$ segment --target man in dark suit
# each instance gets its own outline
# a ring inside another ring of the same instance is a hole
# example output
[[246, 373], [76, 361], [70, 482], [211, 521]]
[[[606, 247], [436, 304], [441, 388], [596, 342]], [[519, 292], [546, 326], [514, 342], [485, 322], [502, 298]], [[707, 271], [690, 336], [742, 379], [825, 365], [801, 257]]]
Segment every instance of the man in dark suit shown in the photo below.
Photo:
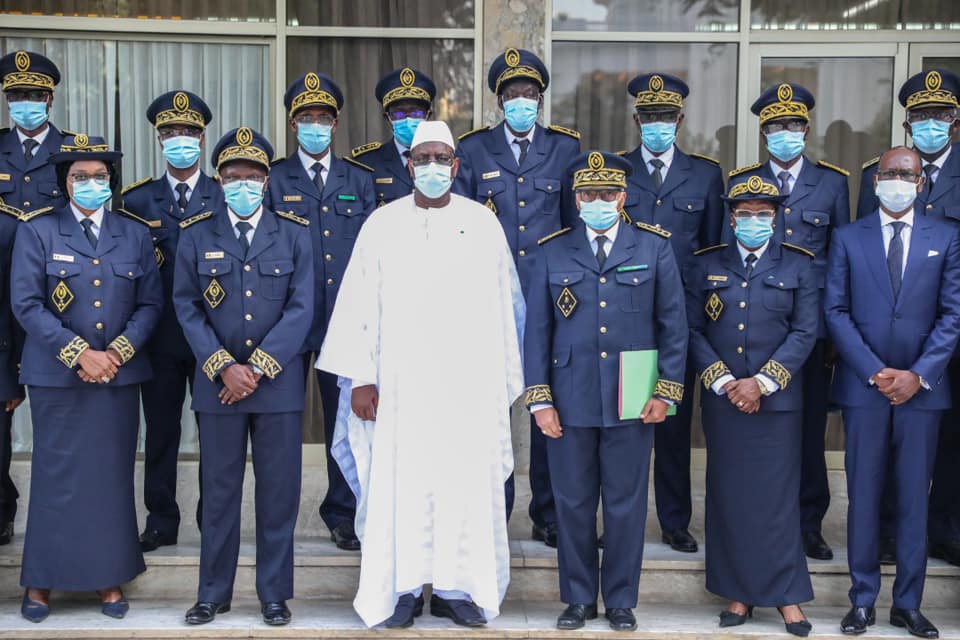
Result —
[[939, 632], [920, 612], [926, 565], [928, 490], [934, 463], [941, 413], [951, 405], [947, 367], [960, 335], [960, 239], [956, 230], [940, 221], [915, 215], [913, 204], [924, 183], [919, 154], [899, 146], [881, 156], [874, 186], [880, 202], [878, 215], [869, 215], [836, 233], [830, 252], [825, 307], [828, 328], [841, 357], [832, 388], [834, 400], [842, 407], [846, 436], [846, 466], [848, 494], [848, 561], [851, 577], [851, 609], [840, 624], [845, 634], [863, 633], [875, 620], [874, 604], [880, 589], [879, 526], [883, 477], [891, 472], [897, 500], [897, 570], [889, 621], [920, 637], [937, 638]]

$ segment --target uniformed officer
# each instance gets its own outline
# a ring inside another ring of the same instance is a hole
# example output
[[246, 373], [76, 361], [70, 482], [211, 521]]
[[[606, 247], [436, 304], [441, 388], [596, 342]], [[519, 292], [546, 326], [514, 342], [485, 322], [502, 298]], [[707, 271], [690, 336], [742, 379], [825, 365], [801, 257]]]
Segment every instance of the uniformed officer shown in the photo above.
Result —
[[0, 545], [9, 544], [14, 534], [14, 524], [17, 508], [18, 493], [10, 475], [10, 468], [12, 457], [12, 413], [23, 401], [24, 391], [18, 382], [18, 367], [23, 341], [23, 333], [12, 312], [9, 293], [10, 281], [11, 255], [21, 211], [4, 203], [0, 200], [0, 340], [0, 398], [3, 403], [3, 410], [0, 414]]
[[[636, 97], [634, 119], [641, 132], [641, 145], [625, 155], [634, 167], [628, 181], [627, 196], [624, 208], [630, 220], [656, 225], [671, 232], [671, 241], [682, 276], [697, 249], [719, 243], [723, 221], [723, 176], [717, 160], [697, 154], [685, 154], [676, 144], [676, 136], [684, 120], [683, 101], [689, 93], [689, 88], [681, 79], [665, 73], [649, 73], [636, 76], [628, 85], [629, 93]], [[663, 541], [678, 551], [697, 552], [697, 543], [688, 530], [692, 512], [690, 473], [692, 394], [688, 394], [676, 413], [655, 429], [654, 484], [658, 517], [661, 527]], [[688, 365], [684, 385], [692, 389], [695, 368]]]
[[[283, 98], [291, 128], [297, 133], [298, 149], [287, 158], [277, 161], [273, 167], [267, 197], [267, 208], [292, 213], [311, 222], [308, 230], [312, 240], [316, 291], [312, 324], [305, 347], [311, 352], [319, 352], [341, 280], [361, 225], [375, 206], [371, 168], [350, 158], [337, 158], [330, 148], [344, 101], [340, 88], [327, 75], [310, 72], [290, 84]], [[354, 529], [356, 501], [330, 451], [335, 424], [339, 393], [336, 376], [317, 370], [317, 377], [323, 410], [328, 489], [318, 510], [337, 547], [348, 550], [359, 550], [360, 544]]]
[[377, 84], [375, 90], [376, 99], [383, 105], [383, 118], [392, 129], [393, 137], [385, 143], [371, 142], [353, 149], [351, 154], [353, 158], [372, 168], [377, 206], [381, 206], [413, 192], [413, 184], [407, 165], [410, 146], [419, 123], [433, 118], [432, 103], [437, 90], [430, 77], [416, 69], [405, 67], [386, 74]]
[[257, 562], [256, 587], [265, 624], [286, 625], [292, 616], [284, 601], [293, 597], [293, 540], [300, 494], [304, 365], [306, 361], [304, 346], [313, 314], [314, 283], [311, 238], [304, 232], [310, 221], [285, 211], [272, 212], [263, 204], [273, 150], [268, 141], [248, 127], [228, 131], [212, 151], [227, 206], [182, 220], [173, 295], [177, 315], [197, 361], [192, 390], [192, 407], [199, 414], [204, 504], [197, 603], [185, 615], [188, 624], [204, 624], [230, 609], [240, 538], [241, 502], [249, 437], [256, 479]]
[[[654, 437], [652, 424], [664, 421], [669, 405], [682, 402], [688, 333], [680, 276], [667, 231], [640, 221], [633, 226], [620, 220], [631, 163], [613, 154], [593, 151], [579, 155], [570, 167], [581, 222], [545, 237], [528, 285], [524, 364], [527, 387], [525, 402], [545, 436], [560, 533], [558, 537], [561, 600], [568, 605], [556, 623], [559, 629], [576, 629], [597, 615], [596, 600], [601, 587], [609, 625], [617, 631], [637, 628], [632, 608], [636, 605], [643, 549], [650, 456]], [[658, 349], [658, 381], [639, 418], [622, 420], [618, 411], [619, 365], [621, 352]], [[602, 494], [605, 543], [602, 567], [598, 565], [597, 536], [597, 508]]]
[[[564, 180], [569, 162], [580, 152], [579, 133], [559, 126], [541, 127], [536, 121], [543, 104], [543, 93], [549, 85], [549, 73], [541, 60], [528, 50], [510, 48], [494, 60], [488, 74], [488, 86], [498, 97], [498, 104], [504, 115], [504, 121], [493, 127], [483, 127], [461, 136], [457, 154], [461, 165], [454, 184], [454, 192], [484, 204], [499, 218], [515, 260], [522, 288], [526, 292], [538, 247], [536, 240], [564, 226], [563, 218], [575, 210], [569, 185]], [[557, 545], [556, 516], [546, 456], [546, 441], [531, 418], [531, 436], [529, 472], [532, 494], [529, 513], [533, 523], [533, 538], [553, 547]], [[511, 513], [514, 499], [514, 486], [512, 475], [506, 486], [507, 513]]]
[[[769, 162], [753, 164], [730, 172], [730, 177], [758, 175], [774, 183], [785, 197], [777, 213], [774, 240], [801, 246], [815, 255], [813, 266], [820, 289], [824, 286], [827, 252], [832, 231], [850, 222], [847, 171], [822, 160], [813, 163], [803, 152], [810, 130], [809, 115], [815, 104], [814, 95], [798, 84], [782, 83], [767, 88], [750, 108], [759, 117], [761, 133], [769, 155]], [[828, 359], [829, 345], [822, 317], [817, 340], [804, 368], [803, 430], [800, 496], [801, 522], [805, 552], [811, 558], [826, 560], [833, 558], [832, 550], [821, 535], [821, 523], [829, 505], [830, 497], [824, 451], [828, 395], [832, 369]], [[728, 238], [733, 234], [731, 229], [723, 234]]]
[[[925, 180], [923, 188], [914, 202], [914, 213], [935, 217], [956, 226], [960, 224], [960, 144], [952, 142], [960, 123], [957, 118], [960, 78], [946, 69], [934, 69], [913, 75], [900, 89], [899, 100], [907, 111], [903, 127], [911, 136], [914, 148], [920, 155]], [[960, 451], [960, 359], [954, 358], [950, 364], [952, 409], [945, 410], [941, 426], [930, 498], [928, 531], [930, 555], [960, 566], [960, 467], [956, 464]], [[895, 526], [896, 506], [892, 488], [888, 482], [882, 507], [881, 530], [881, 558], [886, 563], [895, 563]], [[879, 205], [874, 186], [879, 157], [864, 164], [858, 207], [858, 218], [877, 212]]]
[[155, 179], [145, 178], [123, 188], [123, 207], [120, 212], [145, 222], [151, 229], [156, 259], [162, 278], [165, 306], [160, 323], [147, 348], [154, 375], [151, 382], [140, 387], [146, 425], [144, 471], [144, 502], [148, 512], [145, 527], [139, 541], [144, 552], [177, 542], [180, 513], [176, 500], [177, 459], [181, 435], [181, 414], [187, 386], [193, 375], [195, 361], [177, 320], [172, 302], [173, 276], [180, 221], [206, 211], [217, 210], [223, 202], [223, 190], [200, 169], [200, 154], [205, 142], [205, 128], [212, 119], [212, 112], [200, 97], [188, 91], [178, 90], [165, 93], [155, 99], [147, 109], [146, 117], [155, 128], [166, 166], [164, 174]]
[[78, 134], [66, 137], [58, 152], [49, 156], [61, 192], [69, 194], [69, 205], [56, 209], [48, 207], [25, 214], [12, 252], [11, 305], [26, 333], [20, 381], [29, 387], [33, 432], [30, 504], [20, 582], [26, 590], [20, 611], [27, 620], [38, 623], [49, 614], [49, 590], [98, 591], [102, 614], [121, 619], [130, 608], [119, 587], [146, 570], [137, 537], [134, 473], [139, 419], [138, 386], [150, 378], [151, 370], [144, 348], [161, 315], [162, 291], [148, 228], [105, 208], [118, 181], [119, 152], [110, 151], [104, 139]]
[[803, 388], [803, 366], [816, 340], [819, 321], [819, 290], [809, 250], [773, 240], [777, 206], [784, 198], [771, 178], [740, 175], [731, 180], [727, 201], [736, 242], [701, 249], [687, 274], [687, 313], [690, 324], [690, 358], [705, 385], [700, 399], [708, 453], [706, 496], [706, 589], [731, 601], [720, 615], [721, 628], [745, 624], [754, 606], [779, 608], [788, 633], [806, 637], [812, 628], [798, 605], [814, 598], [799, 527]]

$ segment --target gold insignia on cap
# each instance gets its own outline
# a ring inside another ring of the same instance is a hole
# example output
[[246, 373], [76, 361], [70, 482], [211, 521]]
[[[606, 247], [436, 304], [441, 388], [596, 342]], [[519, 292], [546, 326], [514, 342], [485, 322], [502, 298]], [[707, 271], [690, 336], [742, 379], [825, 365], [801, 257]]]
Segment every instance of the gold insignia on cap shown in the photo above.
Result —
[[771, 196], [778, 197], [780, 193], [776, 186], [771, 183], [765, 182], [760, 176], [754, 175], [749, 177], [747, 181], [736, 185], [732, 187], [728, 195], [729, 198], [736, 198], [745, 194]]
[[595, 152], [591, 152], [588, 157], [588, 166], [592, 169], [596, 170], [604, 168], [604, 162], [602, 154]]
[[654, 92], [658, 92], [663, 90], [664, 85], [662, 77], [658, 75], [654, 75], [649, 79], [648, 86], [649, 90]]
[[385, 107], [394, 102], [404, 99], [411, 99], [420, 100], [429, 103], [431, 102], [430, 94], [423, 88], [414, 86], [416, 79], [416, 74], [411, 68], [403, 68], [400, 73], [399, 77], [401, 85], [392, 89], [384, 94], [382, 101], [383, 106]]
[[89, 139], [87, 135], [82, 133], [80, 133], [75, 136], [74, 141], [75, 146], [80, 147], [87, 147], [89, 144]]
[[564, 287], [559, 296], [556, 302], [557, 306], [565, 318], [570, 317], [578, 303], [578, 301], [569, 288]]
[[307, 90], [311, 91], [315, 91], [319, 89], [320, 85], [320, 80], [318, 75], [310, 71], [305, 77], [304, 83]]
[[784, 83], [779, 86], [777, 93], [778, 100], [782, 103], [787, 103], [793, 100], [793, 91], [792, 86], [786, 83]]
[[933, 70], [928, 72], [925, 78], [925, 85], [928, 91], [936, 91], [940, 89], [942, 83], [942, 79], [940, 74], [937, 70]]
[[258, 163], [269, 169], [270, 161], [265, 150], [253, 145], [254, 137], [253, 130], [245, 126], [237, 129], [235, 136], [235, 145], [224, 147], [217, 158], [217, 169], [227, 162], [238, 160], [244, 160]]
[[409, 68], [404, 68], [400, 74], [400, 80], [401, 84], [405, 87], [410, 87], [414, 85], [415, 79], [415, 73]]
[[707, 315], [712, 321], [716, 322], [719, 318], [724, 308], [724, 304], [716, 292], [712, 292], [708, 299], [705, 306], [705, 311]]
[[520, 63], [520, 55], [518, 51], [514, 48], [509, 48], [505, 51], [504, 58], [505, 62], [507, 66], [512, 68], [517, 67]]
[[792, 86], [787, 83], [782, 83], [778, 86], [777, 93], [777, 98], [778, 102], [768, 105], [761, 109], [759, 116], [760, 118], [760, 124], [764, 124], [768, 120], [785, 117], [795, 117], [809, 120], [809, 113], [806, 104], [794, 100], [794, 92]]
[[60, 280], [54, 289], [51, 294], [51, 300], [58, 312], [63, 313], [70, 305], [74, 301], [75, 297], [71, 290], [63, 280]]
[[500, 87], [505, 82], [514, 78], [523, 77], [535, 80], [540, 86], [541, 90], [544, 88], [545, 84], [539, 71], [533, 67], [526, 65], [521, 65], [521, 59], [519, 51], [514, 48], [508, 48], [504, 53], [504, 61], [508, 68], [498, 76], [493, 92], [499, 94]]
[[594, 150], [587, 157], [587, 168], [574, 171], [573, 189], [596, 187], [603, 187], [626, 188], [626, 173], [622, 170], [605, 167], [605, 162], [602, 154]]
[[189, 98], [184, 92], [179, 92], [174, 95], [173, 101], [173, 105], [176, 110], [181, 112], [186, 111], [189, 107]]
[[235, 138], [237, 143], [242, 146], [249, 146], [253, 141], [253, 133], [251, 129], [247, 127], [240, 127], [237, 131]]
[[956, 96], [950, 91], [942, 88], [942, 76], [937, 70], [931, 70], [926, 73], [924, 80], [925, 89], [916, 91], [908, 97], [905, 105], [907, 109], [926, 104], [949, 104], [954, 106], [958, 106], [958, 101]]
[[295, 96], [291, 103], [290, 112], [291, 117], [298, 110], [303, 107], [313, 105], [319, 105], [328, 106], [337, 111], [338, 107], [336, 99], [328, 92], [321, 89], [321, 80], [317, 73], [311, 72], [304, 77], [304, 83], [305, 91]]
[[30, 58], [29, 54], [25, 51], [16, 51], [15, 58], [15, 64], [18, 71], [23, 72], [29, 70], [30, 64]]
[[664, 106], [682, 108], [682, 102], [683, 98], [681, 94], [673, 91], [664, 90], [664, 82], [661, 76], [654, 74], [648, 79], [648, 91], [639, 91], [636, 96], [635, 107]]
[[8, 73], [3, 77], [2, 90], [5, 91], [15, 88], [37, 88], [45, 90], [53, 91], [54, 87], [54, 81], [52, 76], [34, 71], [30, 71], [31, 61], [29, 54], [25, 51], [16, 51], [14, 58], [16, 71]]
[[213, 310], [226, 298], [226, 293], [221, 286], [217, 279], [213, 278], [204, 292], [203, 296]]
[[749, 178], [747, 182], [747, 186], [749, 190], [754, 193], [759, 193], [763, 187], [763, 183], [762, 179], [758, 176], [754, 175]]
[[202, 113], [195, 109], [191, 109], [189, 97], [185, 92], [177, 92], [174, 96], [172, 101], [173, 109], [170, 109], [158, 112], [154, 118], [154, 126], [157, 128], [174, 124], [183, 124], [191, 126], [195, 126], [203, 130], [207, 126]]

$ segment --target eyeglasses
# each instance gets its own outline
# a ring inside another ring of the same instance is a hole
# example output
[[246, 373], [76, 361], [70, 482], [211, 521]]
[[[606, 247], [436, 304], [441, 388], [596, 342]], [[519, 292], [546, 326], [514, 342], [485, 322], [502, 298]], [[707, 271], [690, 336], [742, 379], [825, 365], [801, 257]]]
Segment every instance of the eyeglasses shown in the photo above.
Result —
[[878, 170], [877, 175], [879, 180], [891, 180], [898, 179], [909, 182], [917, 182], [920, 176], [920, 175], [910, 170], [897, 170], [890, 169], [886, 170]]
[[252, 175], [220, 175], [220, 183], [223, 185], [241, 181], [250, 181], [262, 184], [267, 180], [267, 176], [263, 174], [256, 174]]
[[524, 87], [516, 86], [508, 87], [501, 92], [502, 102], [507, 102], [513, 99], [521, 97], [533, 100], [539, 100], [541, 94], [538, 88], [532, 85], [528, 85]]
[[92, 180], [101, 185], [108, 184], [110, 179], [110, 173], [100, 173], [92, 175], [81, 173], [72, 173], [67, 176], [69, 182], [73, 184]]
[[7, 103], [14, 102], [26, 101], [37, 102], [45, 102], [50, 92], [42, 90], [12, 90], [5, 92]]
[[586, 202], [592, 202], [599, 198], [603, 201], [608, 202], [612, 202], [616, 200], [623, 191], [617, 190], [579, 190], [577, 193], [581, 201]]
[[738, 220], [745, 220], [754, 217], [761, 219], [769, 219], [774, 217], [776, 212], [773, 210], [763, 210], [755, 211], [744, 209], [738, 209], [733, 211], [734, 218]]
[[807, 124], [806, 120], [796, 119], [791, 120], [786, 120], [771, 122], [765, 124], [761, 126], [761, 131], [766, 134], [777, 133], [786, 130], [792, 132], [801, 132], [806, 128]]
[[168, 140], [177, 137], [186, 137], [199, 138], [203, 132], [201, 129], [194, 127], [164, 127], [158, 130], [158, 137], [162, 140]]
[[411, 155], [411, 160], [414, 166], [417, 167], [424, 166], [433, 163], [445, 166], [452, 166], [454, 161], [452, 156], [444, 154], [436, 155], [422, 154], [418, 153], [418, 154]]
[[419, 119], [426, 119], [429, 110], [415, 109], [404, 110], [399, 108], [398, 110], [386, 112], [388, 117], [391, 121], [397, 122], [408, 118]]
[[929, 120], [936, 120], [946, 122], [951, 122], [957, 118], [957, 110], [952, 108], [942, 109], [932, 109], [921, 109], [909, 110], [907, 113], [907, 122], [914, 123]]
[[648, 124], [657, 122], [670, 123], [674, 123], [678, 121], [680, 113], [678, 110], [673, 110], [669, 111], [662, 111], [658, 112], [646, 111], [637, 111], [637, 117], [642, 124]]
[[337, 118], [334, 116], [328, 114], [324, 114], [316, 116], [304, 114], [302, 115], [298, 115], [294, 117], [294, 121], [299, 124], [318, 124], [327, 126], [331, 126], [336, 122]]

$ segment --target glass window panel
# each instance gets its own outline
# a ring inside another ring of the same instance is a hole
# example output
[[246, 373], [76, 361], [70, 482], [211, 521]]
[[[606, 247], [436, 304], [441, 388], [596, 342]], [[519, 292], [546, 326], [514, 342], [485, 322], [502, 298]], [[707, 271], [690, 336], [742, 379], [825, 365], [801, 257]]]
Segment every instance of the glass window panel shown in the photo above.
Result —
[[292, 26], [331, 26], [465, 28], [474, 28], [474, 22], [475, 0], [420, 0], [413, 2], [405, 0], [287, 0], [287, 23]]
[[920, 30], [944, 30], [960, 28], [960, 2], [939, 0], [751, 0], [751, 29], [816, 30], [895, 29]]
[[738, 31], [740, 0], [553, 0], [553, 29], [560, 31]]
[[551, 100], [551, 119], [556, 124], [574, 127], [581, 132], [584, 147], [599, 148], [612, 151], [635, 148], [640, 142], [639, 131], [632, 118], [634, 99], [627, 91], [627, 83], [637, 74], [655, 70], [681, 77], [692, 89], [685, 103], [685, 118], [678, 135], [678, 144], [684, 151], [700, 153], [717, 158], [725, 168], [732, 168], [735, 161], [736, 129], [737, 45], [724, 43], [624, 43], [608, 44], [555, 42], [553, 48], [552, 79], [548, 94]]
[[[386, 72], [405, 66], [414, 67], [429, 75], [437, 86], [438, 93], [434, 103], [434, 118], [446, 121], [455, 135], [469, 131], [473, 122], [474, 57], [473, 40], [330, 38], [288, 38], [287, 65], [288, 82], [310, 71], [323, 72], [333, 78], [344, 93], [345, 102], [334, 141], [334, 150], [337, 155], [347, 154], [352, 148], [370, 141], [387, 140], [392, 134], [384, 119], [381, 106], [374, 96], [375, 85]], [[288, 131], [287, 151], [296, 149], [295, 135]]]
[[960, 57], [924, 57], [922, 63], [924, 71], [935, 68], [946, 69], [960, 76]]
[[276, 0], [45, 0], [0, 0], [0, 13], [36, 15], [162, 19], [206, 20], [249, 22], [276, 22]]

